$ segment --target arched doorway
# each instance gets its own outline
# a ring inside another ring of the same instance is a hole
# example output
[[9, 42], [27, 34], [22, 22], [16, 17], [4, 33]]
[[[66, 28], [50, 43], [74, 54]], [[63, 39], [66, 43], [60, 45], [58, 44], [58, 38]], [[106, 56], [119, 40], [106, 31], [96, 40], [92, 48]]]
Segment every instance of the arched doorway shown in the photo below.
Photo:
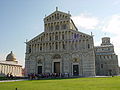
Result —
[[73, 60], [72, 68], [73, 76], [79, 76], [79, 62], [78, 64], [79, 59], [75, 58]]
[[60, 62], [54, 62], [54, 73], [60, 73]]
[[55, 54], [52, 59], [53, 59], [53, 73], [61, 73], [61, 56], [59, 54]]
[[36, 72], [37, 74], [41, 74], [44, 73], [44, 57], [41, 55], [37, 56], [37, 58], [36, 63], [37, 61], [36, 66]]
[[73, 76], [78, 76], [79, 74], [79, 65], [73, 65]]
[[43, 66], [42, 68], [42, 60], [40, 60], [42, 59], [38, 60], [37, 65], [38, 63], [37, 71], [38, 69], [37, 73], [38, 71], [38, 74], [42, 74], [43, 73], [42, 70]]

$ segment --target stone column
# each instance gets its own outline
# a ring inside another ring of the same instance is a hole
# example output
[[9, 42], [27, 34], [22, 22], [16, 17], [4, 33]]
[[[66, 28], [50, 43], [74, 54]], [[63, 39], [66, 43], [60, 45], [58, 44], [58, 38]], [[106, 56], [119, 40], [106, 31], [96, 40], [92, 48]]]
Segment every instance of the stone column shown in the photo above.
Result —
[[60, 32], [60, 40], [62, 40], [62, 32]]
[[40, 44], [38, 44], [38, 52], [40, 52]]
[[55, 41], [54, 43], [54, 52], [55, 50]]
[[60, 51], [60, 42], [58, 42], [58, 51]]

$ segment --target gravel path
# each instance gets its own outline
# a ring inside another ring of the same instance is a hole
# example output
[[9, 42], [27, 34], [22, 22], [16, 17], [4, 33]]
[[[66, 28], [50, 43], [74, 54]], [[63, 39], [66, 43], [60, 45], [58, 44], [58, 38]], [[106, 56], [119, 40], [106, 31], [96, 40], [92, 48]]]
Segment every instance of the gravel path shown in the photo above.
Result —
[[21, 79], [19, 80], [1, 80], [0, 82], [9, 82], [20, 81], [25, 81], [29, 79]]

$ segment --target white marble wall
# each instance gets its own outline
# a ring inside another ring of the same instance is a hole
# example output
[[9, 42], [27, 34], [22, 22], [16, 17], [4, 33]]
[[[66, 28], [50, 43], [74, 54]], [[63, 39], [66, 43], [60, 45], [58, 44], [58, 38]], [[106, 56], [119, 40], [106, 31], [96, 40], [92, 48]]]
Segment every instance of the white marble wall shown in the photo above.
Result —
[[8, 73], [13, 75], [14, 76], [22, 76], [22, 66], [14, 65], [4, 64], [0, 63], [0, 75], [7, 75]]

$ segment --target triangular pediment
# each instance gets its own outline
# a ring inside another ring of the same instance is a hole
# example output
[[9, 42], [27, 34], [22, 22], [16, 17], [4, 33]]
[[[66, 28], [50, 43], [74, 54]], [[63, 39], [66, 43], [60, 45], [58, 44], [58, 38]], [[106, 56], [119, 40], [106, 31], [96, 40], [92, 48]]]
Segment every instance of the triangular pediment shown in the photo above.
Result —
[[57, 19], [67, 19], [71, 17], [72, 16], [68, 13], [65, 13], [60, 11], [57, 11], [53, 12], [53, 13], [49, 15], [44, 18], [44, 21], [49, 21]]

